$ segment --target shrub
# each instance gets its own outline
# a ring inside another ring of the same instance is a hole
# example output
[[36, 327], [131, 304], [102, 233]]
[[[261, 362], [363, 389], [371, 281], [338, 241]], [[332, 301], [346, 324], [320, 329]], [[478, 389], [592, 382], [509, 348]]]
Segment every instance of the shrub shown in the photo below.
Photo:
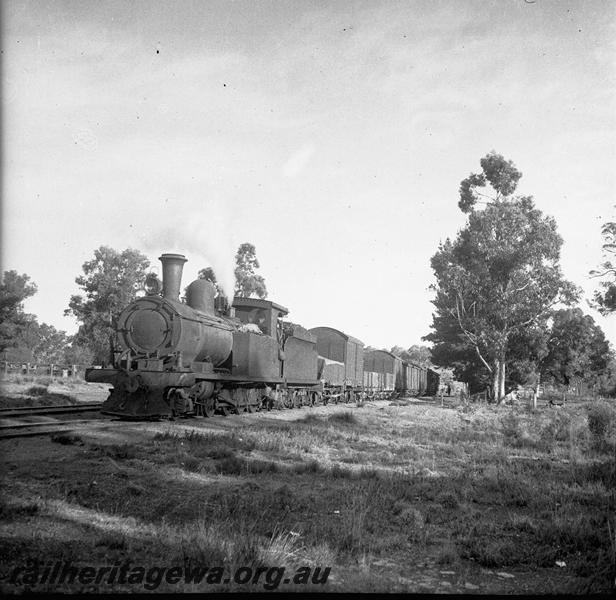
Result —
[[459, 555], [454, 543], [449, 540], [439, 551], [436, 557], [436, 563], [439, 565], [452, 565], [458, 562]]
[[201, 461], [196, 457], [190, 455], [186, 455], [182, 463], [183, 466], [186, 471], [196, 472], [199, 471], [202, 465]]
[[241, 474], [244, 470], [244, 461], [240, 458], [233, 454], [229, 456], [222, 459], [217, 463], [215, 467], [217, 472], [222, 474], [233, 475], [237, 475]]
[[54, 443], [58, 443], [64, 445], [83, 445], [83, 441], [81, 437], [77, 435], [65, 433], [60, 433], [52, 435], [51, 440]]
[[7, 521], [11, 519], [28, 517], [36, 515], [39, 511], [39, 507], [37, 504], [33, 503], [23, 505], [17, 504], [10, 504], [3, 501], [0, 504], [0, 517], [3, 521]]
[[355, 414], [350, 411], [346, 411], [342, 412], [338, 412], [333, 414], [329, 416], [329, 422], [343, 424], [357, 424], [358, 420]]
[[126, 549], [128, 545], [127, 542], [126, 536], [122, 533], [112, 531], [110, 532], [106, 532], [100, 535], [94, 542], [95, 547], [104, 547], [111, 550], [117, 550]]
[[556, 412], [545, 426], [541, 429], [541, 437], [545, 440], [565, 441], [569, 440], [571, 432], [571, 416], [569, 413], [561, 412]]
[[588, 426], [593, 436], [599, 440], [603, 440], [612, 433], [616, 426], [616, 408], [607, 402], [601, 401], [595, 403], [588, 408]]
[[115, 444], [104, 447], [102, 447], [103, 453], [108, 456], [115, 459], [131, 459], [136, 458], [137, 452], [135, 447], [126, 443], [122, 444]]
[[447, 492], [443, 492], [437, 496], [437, 500], [444, 508], [453, 509], [457, 509], [459, 506], [459, 501], [457, 497], [454, 493], [445, 491]]
[[30, 387], [26, 390], [26, 394], [30, 396], [43, 396], [47, 394], [48, 390], [47, 386], [35, 385]]

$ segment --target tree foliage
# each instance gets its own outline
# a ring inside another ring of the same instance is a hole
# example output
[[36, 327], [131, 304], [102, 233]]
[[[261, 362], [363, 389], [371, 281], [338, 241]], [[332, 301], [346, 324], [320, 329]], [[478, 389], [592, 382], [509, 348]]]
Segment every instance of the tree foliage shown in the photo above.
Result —
[[198, 279], [204, 279], [209, 281], [213, 284], [215, 288], [217, 293], [221, 293], [221, 289], [219, 285], [214, 271], [212, 267], [208, 267], [201, 269], [198, 273]]
[[[471, 174], [461, 182], [459, 190], [460, 199], [458, 205], [463, 212], [471, 212], [479, 201], [479, 197], [485, 197], [491, 200], [500, 200], [509, 196], [515, 191], [518, 182], [522, 175], [517, 169], [511, 160], [507, 161], [503, 156], [492, 151], [479, 161], [482, 168], [482, 174]], [[485, 188], [488, 182], [496, 193], [494, 197], [487, 195], [483, 192], [479, 192], [477, 188]]]
[[67, 351], [71, 341], [71, 336], [68, 336], [65, 331], [56, 329], [54, 326], [43, 323], [39, 323], [33, 315], [32, 319], [18, 340], [18, 347], [26, 349], [30, 352], [31, 358], [28, 360], [42, 364], [59, 363], [64, 363]]
[[546, 376], [550, 376], [558, 383], [569, 385], [574, 378], [589, 380], [593, 380], [605, 373], [608, 367], [611, 354], [611, 350], [603, 332], [591, 316], [585, 314], [578, 308], [557, 310], [553, 313], [551, 330], [547, 344], [547, 352], [542, 362], [542, 369]]
[[70, 346], [65, 349], [64, 356], [64, 364], [69, 365], [89, 365], [93, 364], [94, 358], [94, 352], [89, 348], [76, 342], [75, 337], [77, 336], [73, 336]]
[[403, 360], [420, 366], [427, 367], [432, 366], [432, 355], [429, 347], [422, 345], [413, 345], [407, 349], [405, 349], [400, 346], [395, 346], [389, 351], [393, 354], [399, 357]]
[[605, 280], [600, 282], [599, 289], [595, 292], [593, 305], [602, 315], [608, 315], [616, 311], [616, 259], [616, 222], [606, 222], [602, 228], [602, 234], [604, 241], [602, 246], [605, 260], [601, 264], [598, 270], [591, 271], [591, 276], [601, 278], [605, 278]]
[[[511, 162], [493, 152], [480, 161], [484, 174], [467, 178], [461, 185], [461, 209], [470, 213], [466, 225], [453, 241], [447, 239], [430, 261], [436, 277], [432, 333], [423, 338], [434, 342], [433, 357], [437, 365], [454, 366], [457, 377], [468, 376], [470, 371], [483, 371], [482, 375], [475, 375], [476, 383], [482, 383], [490, 376], [495, 397], [500, 401], [505, 391], [506, 365], [510, 348], [516, 337], [539, 323], [553, 306], [560, 302], [567, 304], [573, 302], [578, 293], [575, 287], [563, 279], [558, 263], [562, 239], [557, 232], [555, 220], [536, 208], [531, 197], [509, 197], [514, 191], [521, 174]], [[496, 194], [482, 211], [473, 210], [476, 199], [473, 189], [480, 182], [489, 182]], [[472, 196], [464, 196], [466, 188]]]
[[76, 346], [84, 346], [92, 351], [95, 362], [101, 362], [109, 358], [109, 343], [120, 313], [135, 297], [145, 278], [149, 262], [145, 256], [136, 250], [129, 249], [119, 252], [109, 247], [102, 246], [94, 251], [94, 259], [83, 263], [83, 274], [78, 276], [75, 281], [83, 289], [83, 294], [70, 296], [69, 308], [65, 311], [65, 315], [73, 315], [81, 324], [75, 339]]
[[0, 351], [16, 345], [19, 336], [28, 325], [28, 315], [24, 313], [23, 302], [37, 292], [37, 287], [26, 274], [18, 274], [16, 270], [4, 271], [0, 288]]
[[256, 256], [256, 250], [254, 245], [249, 243], [242, 243], [239, 248], [235, 258], [236, 263], [235, 274], [236, 281], [235, 290], [235, 295], [239, 297], [246, 297], [256, 296], [264, 300], [267, 296], [267, 291], [264, 279], [261, 275], [256, 274], [256, 270], [260, 266]]

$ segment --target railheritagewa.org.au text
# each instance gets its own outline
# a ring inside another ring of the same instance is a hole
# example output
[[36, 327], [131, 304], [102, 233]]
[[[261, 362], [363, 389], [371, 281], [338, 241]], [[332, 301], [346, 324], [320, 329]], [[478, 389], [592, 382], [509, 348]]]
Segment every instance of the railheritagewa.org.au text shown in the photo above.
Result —
[[100, 566], [84, 565], [75, 565], [70, 562], [41, 563], [36, 561], [29, 561], [25, 566], [13, 568], [7, 579], [10, 585], [30, 587], [41, 585], [50, 586], [72, 584], [105, 586], [118, 585], [138, 585], [149, 591], [156, 590], [161, 584], [212, 585], [238, 584], [259, 586], [266, 590], [276, 590], [281, 584], [312, 585], [326, 585], [332, 567], [317, 567], [301, 566], [294, 569], [272, 566], [261, 566], [255, 567], [241, 566], [230, 572], [219, 566], [145, 566], [132, 563], [128, 561], [118, 564]]

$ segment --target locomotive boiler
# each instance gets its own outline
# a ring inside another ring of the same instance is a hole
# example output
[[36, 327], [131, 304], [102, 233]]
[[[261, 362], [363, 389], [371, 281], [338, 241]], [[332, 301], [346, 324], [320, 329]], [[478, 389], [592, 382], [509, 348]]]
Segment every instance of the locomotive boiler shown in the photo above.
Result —
[[160, 258], [162, 265], [162, 283], [152, 274], [146, 280], [146, 295], [135, 300], [119, 315], [111, 367], [87, 369], [86, 381], [112, 383], [109, 397], [102, 406], [102, 413], [126, 417], [154, 417], [180, 415], [212, 416], [216, 412], [252, 412], [264, 405], [271, 405], [277, 400], [287, 406], [316, 402], [320, 398], [322, 387], [317, 377], [316, 339], [303, 327], [281, 320], [289, 313], [286, 308], [271, 301], [237, 297], [230, 308], [208, 280], [196, 279], [186, 289], [186, 302], [179, 299], [183, 266], [187, 259], [181, 254], [163, 254]]

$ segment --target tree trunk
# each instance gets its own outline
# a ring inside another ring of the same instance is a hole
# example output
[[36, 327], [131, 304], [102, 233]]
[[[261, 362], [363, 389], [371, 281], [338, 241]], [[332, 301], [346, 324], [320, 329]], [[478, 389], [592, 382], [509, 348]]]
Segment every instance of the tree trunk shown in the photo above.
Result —
[[499, 394], [501, 402], [505, 395], [505, 385], [506, 367], [506, 363], [503, 357], [500, 362], [500, 371]]
[[493, 394], [494, 402], [498, 404], [501, 400], [499, 395], [500, 387], [499, 381], [500, 375], [500, 361], [495, 359], [493, 367]]
[[535, 409], [537, 408], [537, 401], [540, 384], [541, 378], [541, 376], [540, 371], [537, 376], [535, 387], [533, 391], [532, 402], [532, 408]]
[[501, 403], [505, 395], [505, 384], [506, 364], [503, 356], [500, 358], [495, 360], [493, 370], [493, 389], [494, 399], [497, 404]]

